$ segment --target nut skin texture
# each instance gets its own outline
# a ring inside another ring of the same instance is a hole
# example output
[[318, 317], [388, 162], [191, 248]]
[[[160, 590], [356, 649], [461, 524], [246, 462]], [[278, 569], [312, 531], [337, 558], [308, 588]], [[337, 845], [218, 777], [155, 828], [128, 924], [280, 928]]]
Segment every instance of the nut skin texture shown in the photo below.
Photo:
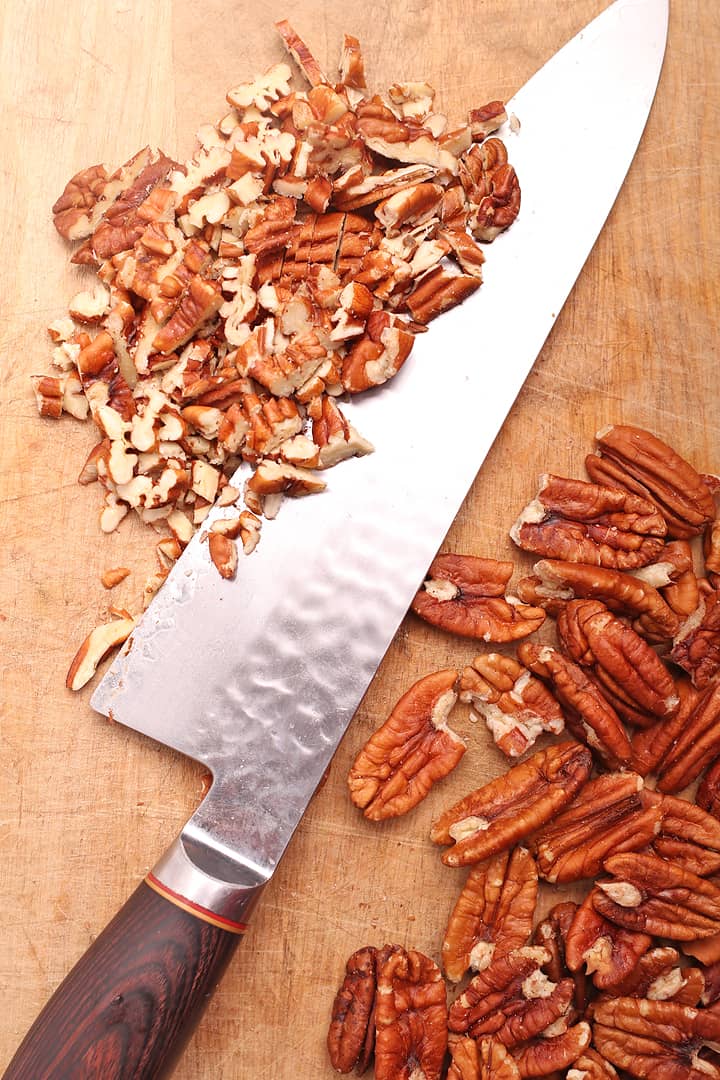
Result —
[[413, 950], [406, 951], [398, 947], [377, 968], [375, 1067], [375, 1080], [409, 1080], [414, 1075], [423, 1075], [428, 1080], [440, 1080], [448, 1041], [446, 993], [440, 970], [430, 959]]
[[597, 475], [608, 476], [614, 484], [649, 498], [658, 508], [667, 522], [668, 534], [675, 539], [686, 539], [701, 532], [714, 518], [714, 507], [712, 495], [707, 485], [693, 467], [668, 445], [647, 430], [628, 425], [613, 425], [597, 433], [596, 438], [602, 456], [586, 458], [586, 467], [591, 478], [596, 479]]
[[430, 566], [427, 579], [412, 601], [412, 610], [427, 622], [451, 633], [484, 641], [505, 642], [528, 636], [541, 626], [545, 618], [545, 612], [540, 609], [509, 603], [503, 595], [513, 569], [512, 563], [461, 555], [444, 554], [437, 557]]
[[720, 749], [720, 683], [714, 683], [699, 693], [688, 693], [688, 703], [689, 713], [686, 718], [684, 727], [680, 730], [665, 753], [659, 768], [658, 790], [669, 795], [684, 789], [716, 758]]
[[583, 1053], [575, 1062], [572, 1068], [585, 1080], [617, 1080], [618, 1075], [614, 1067], [594, 1049], [590, 1048]]
[[[378, 951], [372, 947], [365, 947], [355, 952], [347, 961], [345, 977], [333, 1003], [331, 1022], [327, 1038], [328, 1053], [333, 1068], [340, 1073], [347, 1074], [365, 1057], [365, 1066], [374, 1041], [374, 1025], [373, 1014], [376, 990], [376, 958]], [[368, 1043], [368, 1034], [371, 1034], [369, 1053], [364, 1053]]]
[[589, 1048], [591, 1040], [591, 1029], [589, 1024], [583, 1021], [568, 1028], [566, 1032], [554, 1037], [540, 1037], [533, 1040], [514, 1054], [515, 1059], [521, 1079], [546, 1076], [559, 1071], [563, 1071], [571, 1067], [582, 1053]]
[[567, 977], [572, 978], [574, 985], [573, 1005], [568, 1014], [568, 1023], [584, 1015], [588, 1000], [588, 988], [586, 975], [582, 967], [572, 972], [567, 964], [566, 953], [566, 939], [578, 910], [579, 905], [571, 901], [566, 901], [555, 905], [535, 928], [532, 939], [532, 944], [543, 948], [549, 953], [549, 959], [542, 964], [542, 969], [552, 982], [558, 983]]
[[693, 685], [698, 689], [704, 689], [715, 677], [720, 669], [720, 591], [713, 590], [703, 594], [696, 613], [691, 614], [687, 621], [681, 626], [670, 654], [670, 658], [690, 675]]
[[696, 801], [699, 806], [720, 821], [720, 756], [713, 763], [705, 773], [696, 793]]
[[655, 805], [660, 815], [660, 825], [651, 845], [654, 851], [664, 859], [701, 877], [707, 877], [720, 871], [720, 822], [700, 806], [681, 798], [649, 791], [643, 794], [650, 805]]
[[440, 845], [452, 844], [459, 826], [467, 831], [442, 858], [446, 866], [469, 865], [508, 849], [538, 829], [571, 800], [589, 778], [592, 761], [590, 752], [579, 743], [564, 742], [535, 753], [525, 761], [466, 797], [443, 814], [431, 827], [431, 840]]
[[352, 802], [362, 809], [366, 818], [376, 821], [399, 816], [409, 811], [425, 798], [433, 784], [444, 777], [458, 764], [466, 749], [462, 740], [446, 727], [445, 718], [456, 699], [455, 689], [459, 673], [454, 669], [446, 669], [427, 676], [420, 680], [400, 699], [387, 721], [371, 737], [356, 759], [349, 773], [348, 782]]
[[459, 982], [473, 963], [472, 952], [480, 942], [487, 945], [484, 959], [489, 963], [496, 958], [524, 945], [530, 936], [537, 898], [538, 886], [537, 873], [533, 858], [524, 847], [516, 847], [511, 853], [503, 852], [483, 863], [471, 868], [462, 891], [451, 914], [442, 947], [443, 966], [447, 977], [454, 982]]
[[676, 949], [666, 946], [651, 949], [640, 958], [635, 968], [627, 978], [613, 986], [611, 996], [616, 997], [626, 997], [649, 998], [653, 1000], [674, 1000], [681, 1004], [693, 1006], [697, 1005], [705, 989], [705, 980], [700, 969], [696, 967], [679, 968], [680, 956]]
[[691, 714], [700, 700], [700, 696], [687, 678], [681, 677], [674, 680], [679, 700], [678, 712], [668, 720], [657, 720], [643, 730], [634, 733], [632, 740], [633, 763], [638, 772], [644, 776], [657, 771], [671, 747], [685, 729]]
[[447, 1080], [520, 1080], [520, 1075], [513, 1056], [499, 1040], [487, 1036], [478, 1040], [468, 1037], [450, 1038], [450, 1048], [452, 1060], [447, 1076]]
[[652, 940], [651, 935], [624, 929], [614, 925], [596, 911], [594, 901], [597, 890], [593, 889], [578, 908], [566, 935], [565, 953], [568, 969], [577, 973], [584, 967], [597, 989], [604, 990], [610, 988], [630, 976], [635, 969], [640, 958], [651, 946]]

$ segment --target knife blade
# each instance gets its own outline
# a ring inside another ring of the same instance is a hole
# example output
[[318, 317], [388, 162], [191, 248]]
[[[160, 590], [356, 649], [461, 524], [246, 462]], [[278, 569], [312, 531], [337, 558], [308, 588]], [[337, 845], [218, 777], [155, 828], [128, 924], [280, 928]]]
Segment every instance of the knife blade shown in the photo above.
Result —
[[[49, 1031], [61, 1022], [68, 1038], [51, 1059], [64, 1069], [87, 1053], [90, 1039], [104, 1071], [92, 1075], [155, 1076], [168, 1065], [210, 985], [231, 953], [231, 934], [240, 932], [266, 881], [270, 878], [451, 521], [472, 482], [602, 228], [635, 153], [657, 86], [667, 34], [667, 0], [618, 0], [540, 69], [507, 106], [521, 127], [500, 131], [521, 181], [523, 204], [516, 225], [494, 243], [484, 286], [469, 301], [439, 319], [428, 334], [418, 338], [410, 361], [387, 387], [350, 402], [345, 414], [376, 446], [376, 452], [333, 470], [324, 496], [287, 503], [253, 556], [242, 560], [235, 582], [219, 579], [198, 537], [192, 542], [91, 700], [95, 709], [204, 763], [214, 775], [211, 790], [181, 835], [147, 880], [153, 892], [134, 896], [54, 996], [24, 1042], [5, 1076], [39, 1076]], [[142, 952], [118, 975], [118, 943], [131, 925], [137, 934], [179, 935], [186, 944], [195, 989], [157, 1008], [167, 1030], [160, 1035], [130, 1008], [149, 959]], [[102, 1056], [112, 1025], [125, 1025], [134, 1055], [118, 1070], [111, 1048]], [[547, 149], [561, 117], [563, 137], [552, 141], [552, 168]], [[87, 976], [104, 964], [101, 986]], [[557, 178], [570, 175], [573, 183], [559, 188]], [[85, 985], [87, 1001], [78, 1005], [78, 990]]]

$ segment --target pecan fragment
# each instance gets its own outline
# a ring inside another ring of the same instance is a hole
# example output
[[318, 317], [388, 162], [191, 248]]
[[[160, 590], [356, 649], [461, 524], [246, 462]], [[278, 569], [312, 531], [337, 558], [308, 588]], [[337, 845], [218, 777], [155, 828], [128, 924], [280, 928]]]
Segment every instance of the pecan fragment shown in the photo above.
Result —
[[698, 694], [695, 690], [687, 694], [685, 710], [685, 724], [678, 732], [663, 759], [659, 771], [658, 788], [665, 793], [674, 793], [683, 789], [697, 777], [706, 765], [712, 762], [720, 750], [720, 725], [717, 720], [720, 713], [720, 683], [714, 683]]
[[568, 1071], [566, 1080], [616, 1080], [618, 1074], [612, 1065], [595, 1050], [591, 1048], [585, 1051], [574, 1063], [572, 1069]]
[[697, 609], [684, 622], [675, 638], [670, 656], [672, 660], [689, 674], [696, 689], [704, 689], [720, 670], [720, 591], [713, 590], [705, 593], [700, 597]]
[[588, 895], [577, 910], [566, 936], [565, 947], [566, 962], [571, 971], [578, 972], [584, 967], [587, 974], [592, 976], [593, 983], [599, 990], [611, 987], [628, 977], [635, 969], [640, 957], [647, 951], [653, 941], [650, 935], [616, 926], [598, 912], [594, 906], [595, 888]]
[[696, 793], [696, 801], [699, 806], [720, 821], [720, 758], [717, 758], [705, 773]]
[[373, 734], [357, 757], [349, 773], [348, 782], [352, 802], [363, 810], [365, 817], [371, 820], [380, 820], [405, 814], [425, 798], [433, 784], [448, 774], [458, 763], [466, 749], [465, 743], [447, 727], [447, 719], [455, 703], [458, 672], [453, 669], [446, 669], [424, 677], [412, 686], [396, 705], [387, 721]]
[[513, 571], [513, 563], [462, 555], [443, 554], [436, 557], [430, 567], [426, 581], [413, 600], [412, 610], [430, 624], [453, 633], [482, 640], [502, 642], [516, 640], [535, 631], [545, 619], [544, 611], [523, 605], [511, 597], [507, 599], [502, 595]]
[[672, 1000], [682, 1004], [693, 1006], [699, 1002], [705, 986], [705, 978], [698, 967], [680, 967], [680, 956], [676, 949], [667, 946], [652, 949], [640, 957], [636, 966], [629, 976], [612, 987], [612, 995], [616, 997], [628, 997], [647, 998], [651, 1000]]
[[424, 325], [444, 312], [461, 303], [480, 287], [480, 282], [476, 275], [451, 273], [442, 267], [438, 267], [429, 273], [413, 290], [406, 300], [407, 307], [415, 321]]
[[347, 961], [345, 977], [333, 1003], [331, 1022], [327, 1038], [327, 1046], [333, 1068], [340, 1073], [349, 1073], [357, 1063], [360, 1071], [364, 1071], [373, 1048], [375, 1032], [373, 1015], [376, 989], [376, 958], [378, 951], [372, 947], [365, 947], [355, 952]]
[[421, 953], [396, 947], [377, 967], [375, 1070], [376, 1080], [409, 1080], [413, 1075], [431, 1080], [440, 1080], [448, 1040], [446, 992], [440, 971], [432, 961]]
[[591, 1039], [591, 1029], [589, 1024], [583, 1021], [570, 1027], [564, 1032], [558, 1035], [549, 1037], [542, 1034], [513, 1054], [521, 1078], [529, 1078], [547, 1076], [558, 1071], [566, 1070], [575, 1063], [579, 1056], [588, 1049]]
[[93, 677], [99, 664], [112, 650], [125, 642], [134, 629], [135, 621], [126, 611], [121, 611], [113, 621], [94, 628], [81, 645], [72, 661], [66, 677], [66, 688], [73, 690], [79, 690]]
[[442, 947], [443, 966], [448, 979], [459, 982], [468, 969], [483, 970], [496, 958], [524, 945], [530, 936], [537, 897], [537, 873], [533, 858], [524, 847], [516, 847], [511, 853], [504, 852], [471, 869], [462, 891], [451, 914]]
[[591, 766], [591, 754], [579, 743], [564, 742], [534, 754], [524, 762], [467, 796], [443, 814], [432, 826], [431, 838], [437, 845], [455, 844], [443, 857], [443, 862], [450, 866], [468, 865], [489, 857], [509, 848], [546, 823], [557, 811], [568, 803], [588, 779]]

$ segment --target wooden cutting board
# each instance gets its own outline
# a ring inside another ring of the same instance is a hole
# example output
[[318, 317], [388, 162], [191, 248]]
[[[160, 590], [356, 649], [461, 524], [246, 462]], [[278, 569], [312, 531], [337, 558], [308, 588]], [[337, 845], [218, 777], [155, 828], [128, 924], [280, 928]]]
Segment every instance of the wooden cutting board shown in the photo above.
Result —
[[[198, 124], [222, 116], [225, 90], [281, 57], [272, 22], [288, 16], [329, 70], [334, 67], [344, 29], [362, 38], [371, 86], [382, 88], [399, 79], [426, 77], [437, 87], [441, 109], [459, 119], [467, 108], [511, 93], [606, 4], [599, 0], [434, 0], [326, 6], [317, 0], [249, 3], [245, 0], [153, 0], [31, 0], [2, 6], [2, 166], [4, 243], [0, 319], [2, 407], [0, 467], [0, 654], [2, 697], [0, 813], [0, 987], [4, 987], [0, 1060], [4, 1065], [46, 998], [183, 825], [201, 796], [202, 770], [133, 733], [114, 727], [89, 710], [87, 691], [74, 695], [64, 689], [65, 670], [79, 642], [114, 602], [138, 608], [143, 582], [153, 568], [155, 535], [129, 521], [108, 538], [98, 530], [99, 491], [75, 484], [79, 467], [94, 440], [91, 424], [38, 419], [28, 375], [49, 370], [46, 324], [61, 313], [81, 281], [52, 225], [48, 209], [72, 173], [96, 160], [117, 164], [147, 142], [186, 157]], [[666, 63], [648, 128], [611, 218], [446, 540], [447, 549], [512, 558], [507, 530], [545, 469], [579, 477], [595, 431], [608, 422], [632, 422], [659, 432], [700, 468], [720, 471], [720, 424], [715, 325], [720, 307], [718, 146], [720, 7], [702, 0], [674, 4]], [[459, 768], [408, 818], [378, 826], [365, 822], [348, 801], [344, 778], [358, 748], [416, 677], [443, 666], [464, 664], [477, 650], [407, 617], [401, 628], [238, 953], [177, 1073], [179, 1080], [330, 1078], [324, 1043], [331, 1002], [347, 956], [359, 946], [393, 941], [439, 956], [442, 931], [464, 875], [443, 868], [427, 834], [433, 816], [504, 765], [485, 731], [459, 709], [456, 726], [471, 746]], [[574, 138], [559, 116], [548, 117], [547, 169], [554, 169], [554, 142]], [[108, 595], [98, 580], [105, 567], [130, 566], [128, 581]], [[574, 176], [557, 175], [557, 228], [568, 229], [562, 194]], [[502, 348], [487, 346], [487, 378], [502, 362]], [[517, 556], [518, 572], [532, 560]]]

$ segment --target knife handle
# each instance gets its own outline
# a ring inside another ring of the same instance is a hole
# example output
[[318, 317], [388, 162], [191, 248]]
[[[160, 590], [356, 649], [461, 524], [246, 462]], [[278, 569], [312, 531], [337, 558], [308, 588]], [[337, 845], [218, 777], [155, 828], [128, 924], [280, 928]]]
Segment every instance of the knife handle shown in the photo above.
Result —
[[62, 982], [27, 1034], [4, 1075], [4, 1080], [152, 1080], [169, 1075], [240, 940], [244, 926], [221, 919], [171, 891], [152, 875], [148, 876]]

